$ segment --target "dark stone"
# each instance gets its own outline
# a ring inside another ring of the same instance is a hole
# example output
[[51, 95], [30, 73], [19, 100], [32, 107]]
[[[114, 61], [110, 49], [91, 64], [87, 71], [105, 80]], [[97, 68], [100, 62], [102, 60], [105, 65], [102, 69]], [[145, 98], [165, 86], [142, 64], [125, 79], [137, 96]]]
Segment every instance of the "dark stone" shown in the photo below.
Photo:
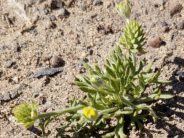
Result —
[[63, 70], [62, 68], [46, 68], [42, 69], [32, 76], [35, 78], [40, 78], [44, 76], [53, 76], [60, 72], [64, 71]]
[[58, 9], [64, 6], [64, 3], [60, 0], [52, 0], [50, 5], [51, 7], [51, 9]]

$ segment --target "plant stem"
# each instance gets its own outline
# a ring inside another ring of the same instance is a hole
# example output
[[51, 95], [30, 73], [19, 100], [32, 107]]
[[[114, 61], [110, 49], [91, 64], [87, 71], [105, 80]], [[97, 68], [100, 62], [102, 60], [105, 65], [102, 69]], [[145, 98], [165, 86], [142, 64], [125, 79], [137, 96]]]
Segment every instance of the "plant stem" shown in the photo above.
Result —
[[101, 111], [100, 110], [99, 116], [105, 114], [116, 111], [118, 108], [119, 107], [115, 107], [113, 108], [108, 109]]
[[84, 107], [83, 105], [79, 105], [74, 107], [64, 109], [57, 111], [51, 112], [40, 114], [39, 114], [37, 119], [40, 119], [48, 117], [61, 115], [65, 113], [74, 112], [77, 110], [78, 110]]

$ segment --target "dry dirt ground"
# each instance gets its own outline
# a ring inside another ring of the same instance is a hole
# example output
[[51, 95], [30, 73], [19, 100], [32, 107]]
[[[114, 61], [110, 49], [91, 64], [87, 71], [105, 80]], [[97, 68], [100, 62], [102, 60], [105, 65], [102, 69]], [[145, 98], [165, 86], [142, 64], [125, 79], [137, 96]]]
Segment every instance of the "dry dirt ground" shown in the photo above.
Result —
[[[28, 130], [21, 126], [16, 124], [12, 113], [12, 109], [21, 102], [28, 102], [32, 99], [38, 103], [40, 112], [52, 111], [64, 107], [70, 99], [74, 97], [78, 98], [85, 95], [73, 83], [76, 74], [85, 73], [82, 63], [87, 62], [90, 64], [98, 64], [102, 67], [104, 61], [107, 57], [109, 52], [115, 47], [125, 24], [125, 20], [119, 16], [115, 8], [115, 3], [121, 0], [71, 0], [55, 1], [60, 3], [54, 3], [54, 0], [17, 0], [0, 0], [0, 7], [0, 89], [1, 87], [0, 96], [0, 138], [34, 138], [39, 136], [35, 134], [33, 129]], [[154, 108], [159, 118], [157, 123], [150, 122], [145, 124], [145, 128], [141, 131], [131, 132], [129, 134], [131, 138], [184, 138], [184, 81], [173, 74], [177, 70], [184, 71], [184, 31], [182, 27], [184, 20], [184, 0], [166, 0], [164, 4], [160, 5], [160, 0], [129, 0], [132, 7], [132, 13], [131, 18], [135, 19], [141, 23], [146, 33], [147, 38], [160, 37], [163, 41], [160, 47], [155, 48], [145, 45], [148, 54], [138, 56], [141, 59], [146, 59], [154, 64], [154, 68], [158, 68], [162, 67], [162, 78], [173, 80], [163, 88], [163, 92], [171, 93], [175, 96], [173, 99], [162, 101], [161, 100], [156, 103]], [[40, 70], [47, 67], [55, 67], [59, 66], [62, 71], [52, 77], [48, 77], [34, 78], [34, 74]], [[52, 138], [55, 134], [53, 127], [60, 125], [61, 119], [54, 121], [49, 127], [53, 133], [49, 136]]]

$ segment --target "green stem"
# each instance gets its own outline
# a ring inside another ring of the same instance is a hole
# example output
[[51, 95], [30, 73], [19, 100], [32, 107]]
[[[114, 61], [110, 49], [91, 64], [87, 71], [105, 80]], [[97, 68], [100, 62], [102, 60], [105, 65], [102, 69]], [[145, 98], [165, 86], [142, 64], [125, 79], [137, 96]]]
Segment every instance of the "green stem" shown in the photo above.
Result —
[[40, 114], [38, 115], [37, 119], [40, 119], [53, 116], [57, 116], [61, 115], [65, 113], [74, 112], [84, 107], [83, 105], [79, 105], [74, 107], [64, 109], [57, 111], [51, 112]]
[[99, 116], [105, 114], [116, 111], [117, 110], [119, 109], [116, 107], [108, 109], [107, 109], [99, 112]]

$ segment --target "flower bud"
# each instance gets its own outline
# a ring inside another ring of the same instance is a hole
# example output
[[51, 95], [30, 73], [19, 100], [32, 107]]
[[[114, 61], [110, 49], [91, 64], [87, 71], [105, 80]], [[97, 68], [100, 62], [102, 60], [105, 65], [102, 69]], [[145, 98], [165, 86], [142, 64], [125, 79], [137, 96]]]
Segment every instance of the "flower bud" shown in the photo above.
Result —
[[124, 16], [127, 20], [128, 21], [129, 21], [131, 12], [131, 7], [127, 1], [122, 1], [121, 3], [116, 5], [118, 12], [121, 16]]
[[104, 87], [105, 85], [105, 84], [104, 80], [100, 77], [96, 75], [92, 75], [94, 76], [91, 76], [90, 80], [93, 86], [100, 87]]
[[98, 118], [98, 114], [96, 110], [94, 108], [90, 107], [85, 107], [83, 110], [83, 114], [85, 117], [87, 119], [93, 121], [91, 120], [96, 120]]

